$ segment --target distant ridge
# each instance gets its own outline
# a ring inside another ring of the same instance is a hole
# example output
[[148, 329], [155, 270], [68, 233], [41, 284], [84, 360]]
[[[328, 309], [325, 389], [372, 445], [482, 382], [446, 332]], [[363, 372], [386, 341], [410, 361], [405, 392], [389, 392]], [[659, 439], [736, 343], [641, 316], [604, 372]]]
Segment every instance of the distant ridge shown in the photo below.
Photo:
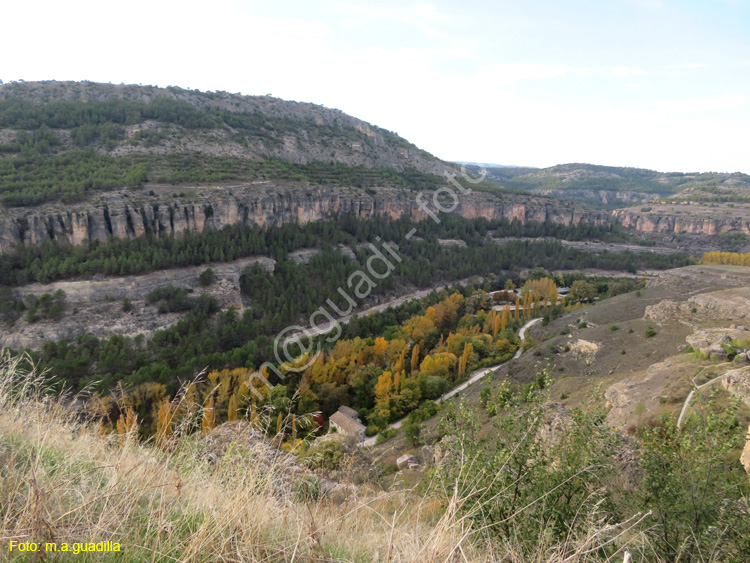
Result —
[[474, 166], [482, 166], [486, 168], [515, 168], [534, 169], [538, 169], [537, 167], [533, 167], [514, 165], [509, 165], [490, 163], [469, 162], [463, 161], [453, 161], [454, 163], [459, 165]]

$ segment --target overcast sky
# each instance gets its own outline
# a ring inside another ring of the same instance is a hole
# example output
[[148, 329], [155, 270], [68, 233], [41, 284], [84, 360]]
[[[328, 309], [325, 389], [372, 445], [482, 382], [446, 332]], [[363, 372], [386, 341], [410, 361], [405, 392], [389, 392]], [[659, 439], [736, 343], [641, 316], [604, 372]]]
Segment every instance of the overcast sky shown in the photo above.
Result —
[[750, 0], [496, 0], [430, 1], [250, 0], [89, 2], [30, 1], [3, 4], [0, 80], [56, 79], [153, 84], [276, 96], [333, 107], [396, 132], [442, 159], [538, 166], [575, 162], [643, 167], [666, 171], [750, 171]]

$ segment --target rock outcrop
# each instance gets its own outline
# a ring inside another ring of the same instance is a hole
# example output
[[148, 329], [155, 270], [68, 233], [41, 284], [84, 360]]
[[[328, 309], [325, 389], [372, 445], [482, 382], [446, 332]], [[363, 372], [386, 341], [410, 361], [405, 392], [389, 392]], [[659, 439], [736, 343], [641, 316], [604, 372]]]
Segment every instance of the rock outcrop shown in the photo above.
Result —
[[[0, 217], [0, 253], [20, 245], [36, 245], [51, 240], [76, 245], [88, 240], [105, 241], [110, 238], [128, 239], [150, 233], [158, 237], [181, 236], [187, 231], [219, 230], [229, 225], [277, 225], [295, 221], [301, 224], [328, 218], [344, 213], [352, 213], [361, 218], [383, 215], [393, 218], [409, 217], [422, 220], [428, 216], [415, 200], [415, 193], [394, 189], [380, 189], [374, 195], [366, 190], [337, 188], [285, 188], [268, 186], [256, 189], [220, 189], [215, 197], [192, 202], [149, 202], [138, 204], [117, 202], [100, 207], [72, 209], [64, 212], [44, 213]], [[607, 213], [580, 210], [530, 198], [519, 201], [509, 200], [484, 192], [476, 192], [462, 198], [453, 212], [465, 218], [516, 219], [523, 223], [551, 221], [562, 224], [577, 224], [582, 221], [602, 224], [608, 220]], [[433, 193], [427, 192], [424, 200], [434, 214]]]
[[623, 226], [645, 233], [664, 233], [681, 234], [679, 233], [712, 235], [735, 232], [750, 234], [750, 220], [744, 219], [730, 219], [710, 218], [697, 216], [691, 217], [679, 217], [672, 215], [666, 215], [638, 212], [631, 209], [620, 209], [612, 211], [613, 217], [619, 220]]

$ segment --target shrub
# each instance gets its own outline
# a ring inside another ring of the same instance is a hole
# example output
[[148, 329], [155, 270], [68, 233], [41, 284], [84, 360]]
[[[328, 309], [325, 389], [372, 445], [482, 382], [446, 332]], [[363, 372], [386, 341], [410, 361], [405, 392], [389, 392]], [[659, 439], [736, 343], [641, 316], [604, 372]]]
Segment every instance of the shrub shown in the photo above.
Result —
[[199, 282], [202, 287], [207, 287], [211, 285], [215, 282], [215, 274], [211, 268], [208, 268], [202, 272], [199, 276]]
[[648, 327], [645, 332], [645, 336], [648, 338], [652, 338], [652, 337], [656, 336], [657, 332], [653, 327]]
[[421, 443], [421, 438], [422, 424], [418, 422], [414, 422], [410, 420], [403, 425], [403, 430], [405, 438], [413, 445], [416, 446]]
[[376, 444], [381, 444], [386, 441], [394, 437], [398, 433], [398, 429], [394, 428], [386, 428], [378, 433], [378, 436], [376, 440]]
[[54, 294], [44, 293], [38, 298], [31, 296], [27, 297], [29, 305], [26, 315], [26, 318], [29, 323], [33, 323], [42, 319], [55, 320], [59, 320], [62, 316], [65, 305], [65, 293], [61, 290], [57, 290]]
[[301, 502], [314, 502], [320, 500], [324, 494], [324, 490], [320, 479], [315, 476], [304, 476], [294, 482], [294, 494], [297, 500]]
[[335, 470], [339, 468], [342, 459], [346, 453], [339, 439], [333, 439], [316, 444], [299, 456], [300, 461], [307, 467], [311, 469], [318, 469]]

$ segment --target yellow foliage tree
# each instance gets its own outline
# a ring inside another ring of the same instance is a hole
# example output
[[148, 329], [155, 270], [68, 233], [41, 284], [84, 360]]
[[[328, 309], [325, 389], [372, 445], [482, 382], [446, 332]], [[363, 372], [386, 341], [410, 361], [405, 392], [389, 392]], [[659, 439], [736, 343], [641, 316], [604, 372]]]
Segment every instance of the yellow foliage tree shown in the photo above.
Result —
[[137, 430], [137, 416], [132, 406], [128, 408], [125, 415], [118, 418], [116, 426], [118, 435], [118, 440], [121, 445], [127, 441], [128, 437], [134, 434]]
[[201, 427], [203, 433], [208, 433], [215, 428], [216, 424], [216, 412], [215, 401], [212, 394], [209, 398], [208, 403], [204, 406], [203, 410]]
[[251, 406], [250, 419], [250, 423], [252, 428], [256, 430], [260, 430], [260, 416], [258, 412], [254, 403]]
[[227, 410], [227, 419], [230, 423], [238, 420], [238, 415], [239, 403], [238, 399], [237, 394], [232, 394], [229, 400]]
[[375, 386], [376, 404], [387, 404], [391, 394], [393, 386], [393, 375], [391, 371], [384, 371], [379, 377]]
[[420, 353], [420, 348], [418, 344], [415, 344], [412, 350], [410, 366], [412, 374], [415, 374], [419, 365]]
[[157, 424], [155, 438], [157, 446], [164, 447], [169, 441], [172, 435], [172, 424], [174, 416], [174, 411], [172, 405], [169, 400], [165, 399], [162, 402], [157, 414]]
[[553, 304], [557, 302], [558, 295], [556, 282], [549, 278], [543, 278], [535, 280], [530, 280], [526, 281], [521, 291], [522, 295], [531, 294], [534, 299], [541, 298], [542, 301], [546, 302], [548, 301]]
[[702, 258], [700, 261], [701, 264], [716, 265], [727, 265], [750, 266], [750, 253], [719, 252], [717, 251], [704, 253]]
[[388, 342], [385, 338], [381, 337], [376, 337], [373, 348], [373, 363], [383, 364], [385, 360], [385, 357], [388, 346]]

